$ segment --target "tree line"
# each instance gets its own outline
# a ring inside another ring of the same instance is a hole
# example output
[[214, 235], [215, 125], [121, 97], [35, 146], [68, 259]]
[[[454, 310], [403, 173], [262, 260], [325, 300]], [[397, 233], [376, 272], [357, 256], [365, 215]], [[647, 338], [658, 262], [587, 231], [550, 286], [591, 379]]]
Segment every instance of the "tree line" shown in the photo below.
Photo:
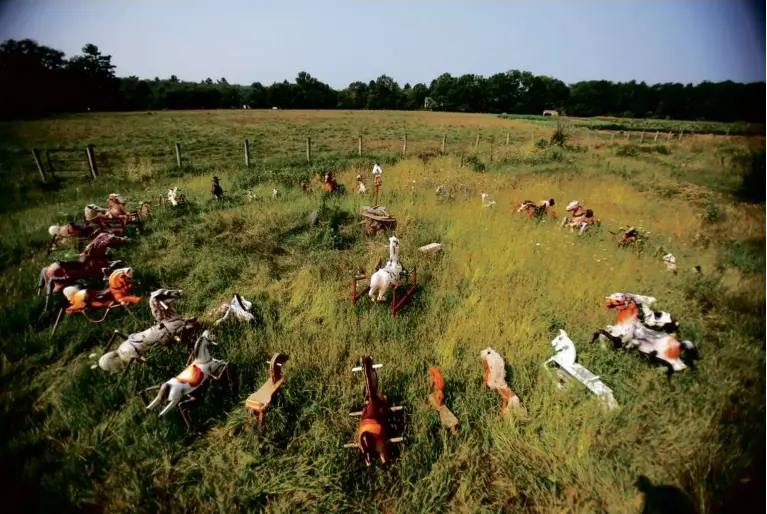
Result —
[[0, 68], [3, 78], [0, 82], [0, 117], [9, 118], [89, 111], [127, 111], [173, 109], [265, 108], [296, 109], [357, 109], [422, 110], [527, 114], [541, 114], [543, 110], [552, 109], [573, 116], [606, 116], [689, 120], [765, 122], [765, 82], [737, 83], [731, 81], [690, 84], [668, 83], [651, 85], [635, 81], [620, 83], [603, 80], [584, 81], [569, 85], [557, 79], [524, 71], [512, 70], [487, 77], [470, 74], [454, 76], [446, 72], [427, 84], [399, 84], [386, 74], [368, 82], [358, 81], [341, 90], [336, 90], [305, 72], [300, 72], [293, 82], [283, 81], [266, 86], [258, 82], [247, 85], [230, 84], [225, 78], [195, 82], [183, 81], [174, 75], [167, 79], [141, 79], [134, 76], [117, 78], [111, 56], [102, 54], [96, 45], [88, 44], [83, 47], [82, 54], [66, 59], [64, 53], [31, 40], [6, 40], [0, 47]]

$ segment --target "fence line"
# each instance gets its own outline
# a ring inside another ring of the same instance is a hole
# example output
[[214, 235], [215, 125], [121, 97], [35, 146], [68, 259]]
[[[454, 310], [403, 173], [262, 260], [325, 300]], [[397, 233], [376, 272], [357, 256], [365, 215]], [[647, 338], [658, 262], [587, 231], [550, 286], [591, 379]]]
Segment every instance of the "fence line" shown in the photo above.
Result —
[[[400, 154], [401, 158], [408, 158], [409, 143], [416, 143], [416, 152], [410, 154], [422, 156], [427, 154], [458, 155], [463, 159], [467, 154], [488, 153], [490, 162], [502, 160], [515, 152], [521, 145], [525, 145], [524, 136], [512, 141], [510, 132], [505, 133], [505, 143], [497, 139], [495, 133], [490, 133], [484, 139], [479, 131], [472, 141], [464, 139], [452, 139], [449, 146], [446, 133], [438, 139], [425, 139], [409, 140], [408, 133], [403, 133], [400, 153], [388, 146], [394, 144], [391, 139], [385, 139], [383, 147], [393, 155]], [[42, 181], [46, 181], [49, 176], [56, 178], [55, 172], [87, 172], [93, 180], [97, 180], [99, 165], [94, 146], [88, 145], [84, 148], [53, 148], [44, 150], [45, 160], [40, 149], [35, 148], [31, 150], [36, 169]], [[603, 131], [584, 128], [579, 130], [570, 130], [569, 140], [576, 144], [584, 144], [590, 147], [592, 141], [597, 140], [611, 146], [624, 143], [633, 144], [631, 131]], [[153, 149], [148, 155], [132, 157], [139, 160], [147, 159], [151, 162], [162, 160], [161, 166], [169, 166], [172, 158], [175, 157], [174, 167], [181, 170], [186, 166], [207, 165], [195, 158], [195, 150], [185, 146], [188, 155], [183, 154], [180, 142], [174, 142], [172, 151], [169, 147], [167, 152]], [[363, 149], [368, 150], [368, 155], [376, 155], [376, 150], [382, 148], [382, 144], [368, 143], [368, 148], [363, 148], [363, 134], [358, 134], [357, 139], [356, 150], [350, 143], [349, 156], [364, 157]], [[252, 165], [251, 139], [244, 139], [242, 143], [244, 155], [244, 166], [249, 169]], [[694, 137], [691, 133], [685, 134], [683, 129], [676, 134], [672, 132], [667, 133], [666, 143], [674, 143]], [[305, 143], [306, 162], [310, 167], [314, 161], [312, 138], [306, 136]], [[323, 147], [320, 141], [320, 152], [327, 151], [329, 155], [345, 153], [344, 149], [335, 147]], [[532, 133], [529, 141], [531, 145], [544, 146], [540, 141], [548, 141], [539, 134]], [[104, 153], [99, 156], [106, 169], [110, 168], [109, 160]], [[657, 143], [661, 133], [658, 129], [653, 136], [652, 143]], [[639, 136], [638, 144], [645, 144], [645, 130]], [[62, 155], [73, 154], [74, 158], [63, 158]], [[79, 165], [72, 169], [71, 162]], [[289, 157], [289, 152], [283, 157]]]

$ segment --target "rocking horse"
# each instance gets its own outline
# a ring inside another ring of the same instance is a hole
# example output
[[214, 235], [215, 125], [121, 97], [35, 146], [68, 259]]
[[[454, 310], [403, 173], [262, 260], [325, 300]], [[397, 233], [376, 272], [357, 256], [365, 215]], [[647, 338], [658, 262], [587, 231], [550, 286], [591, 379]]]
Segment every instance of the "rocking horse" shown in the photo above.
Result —
[[250, 395], [246, 401], [246, 407], [251, 414], [257, 414], [258, 418], [258, 428], [262, 429], [265, 412], [278, 392], [284, 385], [284, 377], [282, 371], [282, 367], [289, 358], [288, 354], [276, 353], [268, 363], [270, 376], [266, 383], [263, 384], [259, 390]]
[[104, 269], [110, 271], [122, 265], [119, 261], [108, 261], [106, 255], [108, 248], [121, 247], [125, 244], [127, 238], [117, 236], [107, 233], [101, 233], [91, 241], [76, 261], [57, 261], [42, 269], [39, 276], [38, 289], [38, 296], [44, 288], [46, 292], [45, 312], [51, 294], [60, 291], [66, 286], [71, 284], [77, 280], [101, 278], [105, 276]]
[[616, 349], [623, 347], [635, 349], [648, 356], [659, 361], [668, 368], [667, 374], [669, 378], [676, 371], [682, 371], [688, 367], [681, 359], [682, 351], [688, 351], [691, 357], [691, 362], [699, 358], [696, 347], [692, 342], [684, 340], [680, 341], [669, 334], [646, 327], [640, 320], [640, 309], [634, 300], [627, 296], [619, 297], [605, 297], [605, 306], [610, 309], [616, 309], [618, 313], [616, 325], [608, 325], [605, 330], [599, 330], [594, 333], [592, 343], [602, 335], [612, 342]]
[[372, 355], [362, 355], [361, 360], [361, 365], [352, 369], [353, 372], [363, 372], [365, 381], [363, 406], [361, 411], [349, 413], [353, 416], [359, 416], [360, 420], [357, 431], [357, 441], [353, 443], [344, 445], [345, 448], [359, 448], [363, 455], [367, 466], [371, 465], [373, 459], [377, 455], [383, 465], [390, 460], [390, 443], [399, 443], [403, 441], [404, 437], [389, 438], [389, 432], [391, 428], [391, 413], [403, 410], [402, 406], [390, 406], [388, 398], [380, 393], [378, 389], [378, 378], [376, 370], [383, 365], [373, 365]]
[[594, 215], [594, 212], [590, 209], [584, 210], [578, 201], [574, 200], [567, 205], [566, 210], [570, 215], [564, 217], [559, 227], [569, 227], [571, 231], [577, 227], [579, 230], [579, 234], [583, 234], [588, 227], [588, 226], [600, 222]]
[[[413, 279], [408, 289], [401, 298], [397, 301], [396, 288], [400, 285], [398, 281], [402, 278], [406, 279], [410, 273], [404, 270], [398, 259], [399, 245], [399, 239], [393, 236], [389, 238], [389, 259], [382, 269], [380, 260], [374, 273], [370, 276], [358, 276], [354, 278], [352, 301], [354, 305], [366, 292], [373, 303], [383, 301], [385, 295], [392, 287], [392, 300], [391, 304], [392, 316], [396, 316], [406, 302], [415, 294], [417, 287], [417, 268], [413, 268], [412, 273]], [[369, 285], [360, 292], [357, 291], [357, 283], [363, 280], [369, 280]]]
[[249, 323], [255, 320], [255, 316], [250, 312], [253, 306], [251, 302], [243, 298], [239, 294], [235, 294], [230, 303], [224, 302], [218, 308], [214, 309], [211, 314], [224, 313], [224, 316], [215, 321], [214, 325], [219, 325], [231, 316], [237, 321]]
[[443, 391], [444, 385], [444, 379], [438, 367], [430, 367], [429, 370], [432, 390], [428, 397], [430, 404], [439, 414], [441, 424], [446, 427], [454, 434], [459, 421], [454, 414], [444, 404], [444, 395]]
[[[53, 335], [57, 328], [63, 312], [69, 315], [80, 313], [90, 322], [101, 323], [113, 308], [123, 308], [130, 313], [127, 308], [127, 304], [138, 304], [142, 298], [130, 294], [133, 284], [131, 268], [121, 268], [112, 272], [108, 280], [108, 288], [103, 290], [84, 289], [74, 286], [64, 287], [63, 294], [70, 303], [69, 307], [60, 309], [51, 333]], [[94, 320], [88, 317], [87, 312], [97, 309], [105, 309], [105, 313], [100, 320]]]
[[104, 229], [100, 224], [87, 222], [75, 222], [62, 225], [51, 225], [47, 231], [52, 238], [47, 251], [48, 255], [57, 249], [59, 245], [72, 244], [79, 249], [81, 244], [87, 241], [89, 242]]
[[220, 180], [217, 176], [213, 176], [212, 183], [210, 189], [211, 193], [215, 200], [219, 200], [223, 198], [223, 194], [224, 192], [220, 185], [219, 180]]
[[[116, 330], [108, 341], [103, 354], [98, 361], [98, 366], [93, 364], [92, 369], [100, 368], [105, 371], [116, 372], [123, 368], [128, 369], [134, 361], [138, 361], [142, 364], [146, 362], [143, 356], [151, 347], [160, 344], [164, 345], [173, 338], [181, 343], [185, 334], [198, 329], [200, 325], [194, 317], [186, 318], [180, 316], [170, 305], [173, 300], [182, 296], [183, 292], [179, 290], [159, 289], [151, 293], [149, 301], [150, 310], [155, 320], [155, 325], [141, 332], [133, 333], [127, 336]], [[115, 351], [108, 351], [116, 337], [120, 337], [124, 340]], [[94, 353], [91, 357], [95, 357]]]
[[555, 204], [555, 199], [551, 198], [549, 199], [538, 202], [537, 204], [530, 200], [526, 200], [517, 205], [516, 212], [527, 212], [528, 220], [534, 218], [539, 219], [543, 219], [546, 214], [550, 214], [553, 219], [557, 217], [556, 213], [552, 208]]
[[366, 192], [366, 187], [364, 183], [363, 179], [361, 175], [357, 175], [356, 177], [357, 185], [357, 190], [358, 194], [365, 194]]
[[[560, 333], [551, 343], [556, 352], [554, 356], [548, 359], [544, 364], [553, 363], [558, 367], [558, 373], [561, 378], [565, 378], [569, 377], [573, 378], [582, 384], [594, 394], [598, 396], [603, 403], [608, 409], [619, 407], [613, 396], [612, 390], [608, 387], [595, 375], [581, 365], [575, 362], [576, 358], [576, 350], [574, 344], [565, 331], [560, 329]], [[558, 382], [557, 387], [562, 389], [562, 384]]]
[[338, 184], [333, 176], [332, 172], [328, 171], [325, 176], [323, 188], [325, 193], [330, 194], [335, 193], [338, 189]]
[[519, 398], [509, 387], [505, 379], [505, 363], [502, 357], [492, 348], [488, 347], [480, 352], [480, 356], [484, 370], [483, 376], [483, 380], [489, 388], [497, 391], [502, 399], [501, 413], [502, 417], [507, 416], [511, 409], [524, 416], [527, 413], [522, 405]]
[[644, 237], [635, 227], [631, 226], [624, 230], [621, 226], [617, 232], [610, 231], [616, 238], [619, 247], [624, 248], [631, 246], [640, 253], [644, 245]]
[[[218, 381], [226, 370], [228, 373], [228, 362], [212, 358], [208, 349], [209, 344], [216, 345], [215, 339], [207, 329], [196, 341], [190, 359], [194, 358], [180, 374], [161, 385], [148, 388], [139, 393], [146, 406], [146, 411], [152, 411], [165, 400], [166, 404], [159, 414], [160, 418], [176, 407], [187, 427], [190, 428], [190, 422], [185, 404], [196, 400], [191, 394], [202, 386], [209, 377]], [[146, 392], [159, 388], [157, 395], [153, 401], [147, 404]]]
[[166, 197], [160, 195], [160, 205], [169, 204], [174, 207], [186, 204], [185, 196], [179, 189], [178, 187], [174, 187], [173, 189], [169, 189]]
[[123, 230], [127, 224], [135, 222], [141, 222], [141, 217], [149, 214], [150, 207], [148, 202], [142, 202], [140, 209], [128, 212], [125, 208], [125, 201], [120, 195], [113, 193], [108, 196], [107, 200], [109, 208], [105, 209], [94, 204], [90, 204], [85, 207], [84, 216], [86, 222], [94, 222], [99, 224], [103, 227], [108, 227], [117, 230]]

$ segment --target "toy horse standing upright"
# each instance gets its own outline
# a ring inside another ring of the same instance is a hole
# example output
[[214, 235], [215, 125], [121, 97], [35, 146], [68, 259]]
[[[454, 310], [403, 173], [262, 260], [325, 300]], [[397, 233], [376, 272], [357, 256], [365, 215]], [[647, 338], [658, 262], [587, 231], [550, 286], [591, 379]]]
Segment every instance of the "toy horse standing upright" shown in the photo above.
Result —
[[377, 270], [370, 278], [370, 287], [369, 296], [372, 302], [382, 301], [386, 293], [392, 285], [396, 286], [403, 270], [398, 258], [399, 248], [399, 239], [395, 236], [389, 237], [389, 259], [385, 267]]
[[39, 276], [38, 289], [38, 295], [44, 288], [46, 293], [46, 301], [44, 310], [47, 310], [48, 301], [51, 294], [60, 291], [66, 286], [73, 283], [77, 280], [92, 278], [100, 278], [104, 276], [104, 269], [112, 270], [122, 264], [118, 261], [108, 261], [106, 257], [107, 249], [114, 247], [122, 247], [127, 239], [107, 233], [102, 233], [96, 236], [80, 255], [76, 261], [57, 261], [42, 269]]
[[146, 392], [155, 389], [159, 389], [156, 398], [146, 406], [146, 411], [152, 411], [165, 400], [166, 404], [159, 414], [160, 418], [177, 407], [186, 425], [190, 428], [190, 423], [184, 404], [196, 400], [190, 395], [195, 391], [210, 377], [214, 380], [219, 380], [224, 372], [228, 370], [228, 363], [214, 358], [209, 354], [208, 344], [216, 345], [215, 339], [207, 329], [196, 341], [192, 354], [193, 360], [180, 374], [161, 385], [149, 388], [139, 393], [146, 403]]
[[361, 411], [350, 413], [351, 416], [360, 416], [360, 421], [357, 431], [357, 441], [344, 446], [348, 448], [359, 448], [363, 454], [367, 466], [371, 465], [372, 461], [376, 455], [380, 458], [381, 463], [384, 464], [390, 460], [390, 452], [389, 443], [402, 443], [403, 437], [389, 438], [390, 422], [391, 413], [403, 410], [401, 406], [390, 406], [389, 399], [378, 391], [378, 377], [375, 370], [383, 365], [374, 365], [372, 356], [364, 354], [361, 358], [361, 365], [351, 371], [361, 371], [364, 375], [365, 382], [363, 407]]
[[[98, 361], [98, 367], [105, 371], [116, 372], [124, 367], [127, 369], [134, 361], [145, 362], [143, 355], [153, 346], [159, 344], [165, 344], [172, 338], [181, 341], [183, 335], [196, 329], [200, 326], [195, 317], [187, 318], [181, 317], [170, 305], [173, 300], [182, 296], [184, 291], [178, 290], [159, 289], [151, 293], [149, 303], [150, 309], [155, 319], [155, 324], [142, 332], [133, 333], [127, 336], [115, 331], [107, 344], [103, 354]], [[125, 340], [113, 351], [108, 351], [117, 335]], [[94, 364], [92, 368], [97, 368]]]

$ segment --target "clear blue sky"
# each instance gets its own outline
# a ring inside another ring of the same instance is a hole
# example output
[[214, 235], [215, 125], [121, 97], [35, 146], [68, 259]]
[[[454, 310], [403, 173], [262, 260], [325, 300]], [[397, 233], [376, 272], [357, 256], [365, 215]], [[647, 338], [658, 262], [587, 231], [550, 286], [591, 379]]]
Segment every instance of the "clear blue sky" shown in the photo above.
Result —
[[111, 54], [119, 76], [136, 75], [143, 78], [178, 76], [185, 80], [226, 77], [230, 83], [274, 82], [293, 78], [303, 70], [339, 89], [356, 80], [369, 81], [384, 73], [403, 83], [428, 82], [445, 72], [489, 75], [514, 68], [552, 76], [569, 83], [590, 79], [657, 82], [746, 81], [765, 80], [765, 24], [764, 1], [649, 0], [523, 1], [392, 0], [388, 1], [228, 0], [54, 0], [0, 1], [0, 40], [30, 38], [74, 56], [85, 43], [94, 43], [106, 54]]

